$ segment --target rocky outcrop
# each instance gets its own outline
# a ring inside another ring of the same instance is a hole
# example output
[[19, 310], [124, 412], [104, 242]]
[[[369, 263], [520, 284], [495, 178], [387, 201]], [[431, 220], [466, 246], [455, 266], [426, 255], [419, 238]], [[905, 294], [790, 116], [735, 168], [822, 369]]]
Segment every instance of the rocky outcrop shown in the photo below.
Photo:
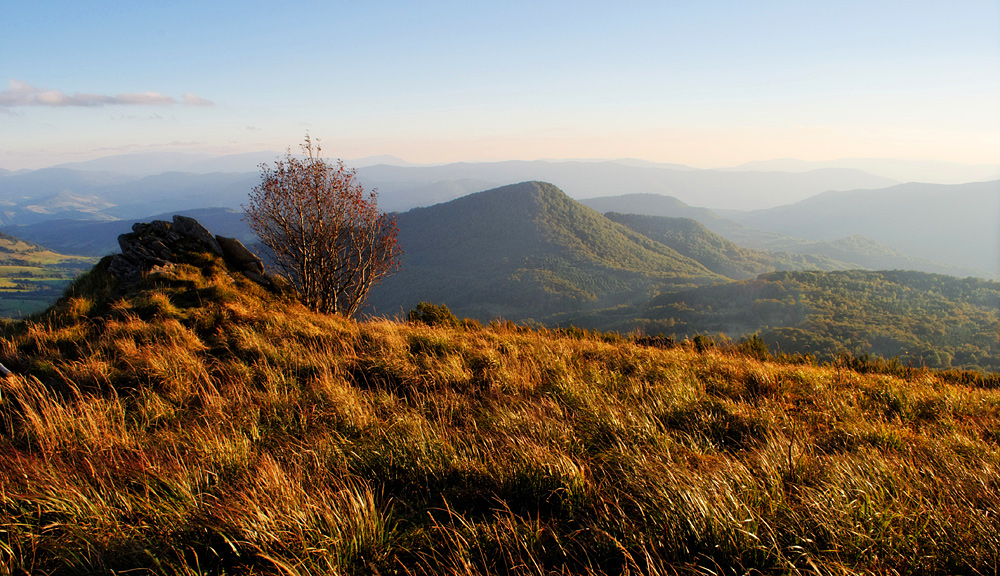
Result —
[[219, 236], [215, 236], [228, 263], [238, 269], [248, 278], [258, 283], [272, 288], [275, 283], [266, 275], [263, 262], [259, 257], [248, 249], [238, 239]]
[[158, 220], [147, 223], [134, 223], [131, 233], [119, 235], [118, 241], [122, 252], [113, 256], [109, 269], [114, 276], [125, 282], [134, 281], [153, 268], [174, 265], [184, 253], [208, 252], [224, 258], [231, 267], [243, 273], [247, 278], [270, 289], [276, 288], [275, 282], [266, 274], [263, 262], [237, 239], [213, 235], [194, 218], [175, 215], [172, 222]]

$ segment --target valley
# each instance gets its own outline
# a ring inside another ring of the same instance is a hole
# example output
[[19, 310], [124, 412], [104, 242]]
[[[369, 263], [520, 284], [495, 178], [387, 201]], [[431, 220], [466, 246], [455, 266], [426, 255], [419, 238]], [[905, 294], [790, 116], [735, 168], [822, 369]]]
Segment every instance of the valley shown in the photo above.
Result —
[[63, 255], [0, 233], [0, 318], [21, 318], [44, 310], [50, 306], [62, 295], [73, 279], [88, 270], [96, 262], [95, 258]]
[[[414, 206], [395, 213], [404, 252], [401, 269], [372, 292], [366, 314], [398, 318], [422, 302], [445, 304], [460, 317], [485, 322], [498, 318], [531, 325], [667, 335], [678, 338], [712, 334], [735, 339], [757, 332], [772, 349], [830, 360], [841, 354], [875, 355], [933, 367], [996, 370], [997, 299], [996, 266], [1000, 220], [1000, 190], [997, 182], [940, 185], [904, 184], [869, 190], [851, 190], [867, 176], [852, 172], [798, 173], [701, 171], [682, 166], [619, 162], [511, 162], [425, 166], [375, 164], [362, 167], [357, 177], [386, 186], [379, 198], [390, 206]], [[135, 215], [168, 221], [174, 212], [196, 218], [213, 232], [252, 244], [257, 241], [241, 217], [240, 205], [257, 175], [240, 172], [179, 172], [145, 175], [92, 170], [113, 167], [111, 162], [83, 169], [73, 166], [0, 176], [7, 233], [50, 250], [34, 270], [7, 267], [0, 297], [7, 317], [43, 310], [95, 258], [118, 251], [117, 236], [130, 230]], [[665, 190], [691, 198], [695, 187], [706, 200], [723, 188], [748, 199], [782, 186], [792, 186], [805, 198], [783, 206], [746, 211], [716, 210], [690, 204]], [[483, 189], [495, 180], [542, 173], [568, 185], [567, 191], [541, 180]], [[948, 288], [950, 296], [928, 301], [927, 282]], [[203, 158], [184, 167], [208, 170], [220, 165]], [[837, 184], [841, 191], [809, 192]], [[872, 176], [870, 186], [886, 183]]]

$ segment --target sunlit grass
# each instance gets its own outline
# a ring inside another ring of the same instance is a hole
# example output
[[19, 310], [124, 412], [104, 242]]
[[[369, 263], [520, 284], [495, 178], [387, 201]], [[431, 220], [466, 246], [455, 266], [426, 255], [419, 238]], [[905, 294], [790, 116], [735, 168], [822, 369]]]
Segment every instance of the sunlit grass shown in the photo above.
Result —
[[838, 365], [764, 361], [734, 347], [690, 343], [655, 347], [605, 335], [517, 328], [509, 323], [428, 325], [378, 320], [360, 323], [311, 313], [292, 302], [266, 294], [208, 260], [154, 277], [128, 295], [76, 293], [43, 317], [2, 327], [0, 360], [18, 374], [0, 383], [0, 575], [29, 573], [302, 574], [639, 574], [780, 573], [861, 574], [993, 574], [1000, 553], [1000, 390], [962, 384], [933, 371], [861, 373]]

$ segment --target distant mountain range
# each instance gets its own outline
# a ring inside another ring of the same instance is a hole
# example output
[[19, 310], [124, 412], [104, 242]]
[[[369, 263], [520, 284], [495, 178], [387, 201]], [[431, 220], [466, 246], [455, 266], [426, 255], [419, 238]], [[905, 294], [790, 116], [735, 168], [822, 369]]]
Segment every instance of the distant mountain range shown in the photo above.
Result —
[[[50, 168], [86, 171], [111, 172], [141, 177], [154, 175], [166, 172], [186, 172], [200, 174], [206, 174], [216, 172], [257, 172], [261, 164], [268, 164], [284, 156], [284, 152], [270, 151], [253, 152], [218, 156], [202, 153], [178, 152], [155, 152], [119, 155], [78, 162], [59, 164]], [[370, 165], [381, 164], [404, 166], [412, 165], [397, 157], [385, 155], [351, 160], [349, 165], [357, 168]]]
[[[379, 187], [379, 207], [392, 212], [438, 204], [518, 181], [546, 181], [600, 212], [692, 218], [712, 232], [745, 249], [768, 250], [809, 256], [821, 267], [902, 268], [961, 276], [1000, 277], [1000, 188], [997, 181], [959, 185], [901, 184], [851, 168], [829, 167], [798, 173], [763, 171], [703, 170], [631, 160], [462, 163], [437, 166], [407, 166], [399, 159], [382, 157], [369, 160], [382, 163], [359, 168], [358, 179], [368, 188]], [[71, 254], [97, 254], [115, 247], [113, 230], [156, 215], [212, 208], [237, 211], [259, 179], [258, 172], [166, 172], [145, 176], [98, 170], [107, 167], [134, 172], [168, 165], [189, 170], [229, 167], [276, 156], [268, 153], [213, 158], [200, 155], [142, 155], [102, 159], [61, 168], [0, 173], [0, 227], [8, 233]], [[812, 164], [800, 163], [790, 168], [809, 169]]]
[[[372, 166], [357, 170], [360, 179], [365, 185], [379, 188], [383, 205], [389, 210], [402, 210], [425, 205], [424, 197], [432, 191], [438, 191], [435, 197], [445, 200], [449, 189], [461, 194], [468, 187], [455, 187], [456, 182], [475, 182], [484, 189], [522, 181], [542, 181], [552, 183], [575, 199], [639, 193], [650, 193], [672, 196], [692, 205], [739, 210], [748, 210], [778, 206], [798, 201], [825, 191], [861, 188], [882, 188], [898, 182], [857, 170], [843, 169], [822, 169], [801, 173], [676, 169], [658, 166], [624, 164], [610, 161], [604, 162], [567, 161], [559, 162], [535, 161], [531, 162], [509, 161], [489, 163], [461, 163], [427, 167]], [[424, 194], [415, 194], [414, 190], [422, 190]]]
[[[721, 167], [714, 170], [745, 172], [778, 172], [799, 173], [832, 168], [864, 171], [876, 176], [902, 183], [917, 182], [953, 184], [1000, 179], [1000, 164], [974, 164], [929, 160], [907, 160], [883, 158], [846, 158], [824, 161], [810, 161], [786, 158], [749, 162], [731, 167]], [[105, 171], [141, 177], [174, 171], [198, 173], [225, 172], [257, 172], [261, 163], [269, 163], [284, 155], [284, 151], [264, 151], [222, 155], [187, 152], [154, 152], [117, 155], [78, 162], [60, 164], [50, 167], [89, 171]], [[696, 171], [700, 169], [681, 164], [654, 162], [640, 159], [622, 158], [621, 159], [541, 160], [550, 163], [576, 162], [589, 163], [610, 162], [628, 166], [686, 171]], [[382, 155], [355, 159], [345, 159], [345, 164], [359, 169], [380, 164], [407, 167], [422, 167], [391, 155]], [[0, 174], [11, 172], [0, 168]]]
[[807, 161], [792, 159], [780, 159], [745, 163], [730, 169], [738, 171], [765, 171], [804, 172], [824, 168], [847, 168], [863, 170], [870, 173], [902, 182], [919, 182], [943, 184], [957, 184], [1000, 179], [1000, 164], [965, 164], [950, 162], [923, 160], [909, 160], [866, 158], [849, 158], [827, 161]]
[[[536, 180], [553, 183], [575, 199], [638, 193], [669, 195], [693, 205], [740, 210], [760, 209], [796, 202], [825, 191], [885, 187], [898, 182], [857, 170], [834, 168], [798, 173], [708, 170], [626, 161], [556, 161], [461, 163], [436, 166], [407, 166], [383, 163], [358, 167], [358, 180], [367, 188], [378, 188], [382, 209], [400, 211], [454, 199], [463, 195], [516, 182]], [[245, 202], [247, 193], [259, 180], [259, 169], [250, 160], [274, 161], [276, 156], [258, 156], [213, 159], [173, 157], [159, 163], [171, 169], [151, 175], [140, 175], [146, 168], [141, 156], [131, 168], [127, 158], [118, 157], [43, 169], [0, 174], [0, 225], [39, 222], [37, 204], [56, 197], [55, 203], [82, 218], [102, 211], [94, 202], [114, 203], [118, 217], [132, 217], [166, 210], [215, 206], [234, 208]]]
[[[996, 252], [1000, 238], [1000, 213], [1000, 181], [954, 186], [909, 184], [878, 190], [865, 190], [842, 194], [830, 192], [795, 205], [748, 213], [727, 210], [728, 219], [709, 209], [692, 207], [672, 197], [650, 194], [640, 194], [584, 199], [582, 203], [602, 212], [616, 212], [656, 216], [693, 218], [713, 232], [745, 248], [830, 257], [852, 268], [881, 269], [908, 269], [959, 276], [1000, 277]], [[896, 206], [908, 202], [907, 209]]]
[[4, 228], [9, 232], [19, 238], [45, 247], [60, 253], [88, 256], [103, 256], [120, 251], [117, 239], [119, 235], [130, 232], [134, 221], [171, 220], [173, 215], [178, 214], [195, 218], [215, 234], [237, 238], [248, 244], [257, 242], [257, 238], [243, 220], [243, 213], [229, 208], [202, 208], [204, 209], [179, 210], [151, 215], [137, 219], [107, 220], [52, 220], [28, 225]]
[[830, 240], [855, 235], [862, 235], [908, 254], [927, 259], [982, 271], [984, 277], [1000, 277], [1000, 181], [946, 186], [929, 184], [910, 183], [879, 190], [830, 191], [791, 205], [731, 216], [734, 220], [750, 227], [813, 240]]

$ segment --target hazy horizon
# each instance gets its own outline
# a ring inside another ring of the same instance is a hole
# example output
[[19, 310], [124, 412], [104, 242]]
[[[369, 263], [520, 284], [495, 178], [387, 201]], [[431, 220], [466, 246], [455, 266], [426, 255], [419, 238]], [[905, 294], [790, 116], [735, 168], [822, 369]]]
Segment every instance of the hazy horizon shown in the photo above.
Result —
[[518, 159], [631, 158], [711, 169], [782, 158], [821, 161], [843, 158], [892, 158], [980, 164], [1000, 163], [1000, 6], [989, 0], [973, 0], [957, 6], [934, 2], [741, 3], [720, 1], [703, 3], [628, 2], [613, 8], [594, 2], [473, 4], [451, 2], [338, 5], [309, 1], [284, 10], [264, 3], [193, 2], [120, 4], [104, 1], [53, 8], [36, 2], [9, 5], [6, 17], [19, 23], [0, 37], [0, 168], [29, 169], [123, 153], [177, 151], [227, 154], [295, 148], [307, 132], [323, 140], [328, 156], [349, 159], [389, 154], [417, 164]]
[[[837, 169], [858, 170], [899, 183], [918, 182], [941, 184], [956, 184], [1000, 180], [1000, 164], [966, 164], [928, 160], [906, 160], [886, 158], [843, 158], [824, 161], [810, 161], [788, 158], [755, 161], [733, 166], [698, 167], [674, 163], [663, 163], [634, 158], [551, 158], [499, 160], [487, 162], [427, 163], [414, 163], [394, 155], [380, 155], [361, 158], [333, 158], [323, 155], [329, 160], [342, 160], [349, 168], [362, 169], [374, 167], [381, 164], [403, 168], [423, 169], [463, 164], [485, 166], [508, 163], [616, 163], [628, 166], [686, 171], [690, 170], [799, 173]], [[77, 162], [61, 163], [10, 172], [15, 175], [21, 172], [54, 168], [115, 173], [139, 178], [171, 172], [184, 172], [196, 174], [257, 172], [262, 164], [269, 164], [283, 157], [286, 152], [263, 150], [229, 155], [215, 155], [203, 152], [168, 151], [113, 155]]]

